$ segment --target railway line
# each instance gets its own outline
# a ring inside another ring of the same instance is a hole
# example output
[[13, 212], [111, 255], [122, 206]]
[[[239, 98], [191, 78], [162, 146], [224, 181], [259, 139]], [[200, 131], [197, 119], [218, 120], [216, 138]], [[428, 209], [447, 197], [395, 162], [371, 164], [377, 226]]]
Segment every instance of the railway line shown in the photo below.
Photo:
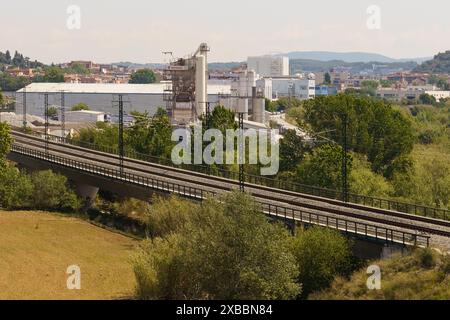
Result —
[[[277, 210], [276, 215], [282, 218], [290, 218], [303, 221], [309, 219], [299, 215], [310, 215], [309, 220], [313, 219], [312, 215], [330, 223], [330, 219], [335, 219], [337, 229], [343, 229], [344, 225], [339, 226], [337, 220], [346, 221], [346, 229], [349, 223], [371, 225], [368, 227], [389, 229], [391, 232], [400, 231], [421, 236], [430, 236], [432, 241], [440, 245], [450, 241], [450, 222], [431, 218], [353, 204], [344, 203], [336, 200], [309, 195], [252, 184], [246, 184], [246, 191], [256, 198], [264, 207], [271, 206]], [[217, 193], [227, 192], [238, 188], [238, 183], [233, 180], [161, 165], [129, 158], [125, 158], [123, 163], [125, 171], [131, 174], [141, 175], [151, 179], [161, 179], [170, 183], [182, 184], [190, 188], [200, 188], [206, 192]], [[119, 164], [119, 156], [71, 145], [48, 141], [49, 154], [55, 155], [104, 167], [112, 170], [117, 168]], [[40, 150], [46, 150], [46, 141], [41, 138], [13, 131], [12, 135], [15, 140], [14, 145]], [[321, 224], [319, 220], [314, 224]], [[357, 226], [353, 231], [357, 232]]]

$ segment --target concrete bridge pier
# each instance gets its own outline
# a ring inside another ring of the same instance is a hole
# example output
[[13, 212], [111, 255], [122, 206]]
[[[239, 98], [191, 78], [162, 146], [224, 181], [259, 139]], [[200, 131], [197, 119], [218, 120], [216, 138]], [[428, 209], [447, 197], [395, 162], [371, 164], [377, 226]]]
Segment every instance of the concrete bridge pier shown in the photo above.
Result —
[[78, 196], [84, 200], [83, 210], [84, 209], [89, 209], [93, 204], [98, 193], [99, 189], [98, 187], [85, 184], [81, 183], [76, 183], [76, 192]]

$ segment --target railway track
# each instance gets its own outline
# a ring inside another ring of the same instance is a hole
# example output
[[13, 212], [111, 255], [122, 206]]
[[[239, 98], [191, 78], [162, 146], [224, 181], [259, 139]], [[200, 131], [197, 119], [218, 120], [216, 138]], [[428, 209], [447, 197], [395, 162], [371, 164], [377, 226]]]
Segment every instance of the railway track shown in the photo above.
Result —
[[[450, 222], [419, 216], [354, 204], [348, 204], [335, 200], [287, 191], [254, 184], [247, 184], [247, 190], [262, 203], [268, 204], [272, 202], [284, 205], [294, 209], [305, 210], [360, 220], [382, 225], [399, 228], [432, 235], [437, 235], [450, 238]], [[237, 189], [238, 185], [237, 181], [214, 176], [209, 176], [204, 174], [133, 159], [125, 158], [123, 169], [140, 173], [194, 185], [221, 192]], [[118, 156], [67, 144], [63, 145], [55, 142], [49, 141], [50, 152], [105, 165], [116, 169], [120, 161]], [[45, 139], [16, 132], [12, 132], [15, 143], [41, 150], [45, 149]]]

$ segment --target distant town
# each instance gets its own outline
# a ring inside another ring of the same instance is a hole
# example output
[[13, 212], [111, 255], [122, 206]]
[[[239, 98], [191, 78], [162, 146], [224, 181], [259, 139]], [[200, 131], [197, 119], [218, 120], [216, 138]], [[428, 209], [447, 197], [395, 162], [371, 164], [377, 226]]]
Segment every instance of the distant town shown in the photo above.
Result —
[[[239, 74], [246, 70], [252, 70], [256, 73], [257, 87], [264, 91], [264, 96], [269, 99], [276, 99], [280, 97], [294, 97], [302, 100], [324, 95], [331, 95], [350, 90], [367, 90], [370, 95], [385, 99], [400, 101], [411, 101], [418, 100], [422, 94], [427, 94], [438, 100], [450, 97], [449, 84], [450, 70], [425, 67], [433, 61], [420, 65], [415, 62], [397, 62], [387, 63], [379, 62], [363, 63], [336, 61], [316, 61], [304, 59], [290, 59], [286, 56], [262, 56], [260, 57], [249, 57], [246, 62], [238, 63], [209, 63], [209, 83], [230, 86], [232, 82], [239, 78]], [[33, 62], [16, 51], [13, 55], [8, 50], [5, 54], [0, 52], [0, 88], [5, 92], [17, 91], [34, 82], [52, 82], [78, 84], [124, 84], [133, 83], [131, 79], [133, 74], [140, 70], [149, 69], [155, 74], [151, 82], [159, 83], [164, 80], [164, 71], [167, 64], [158, 63], [145, 65], [129, 63], [117, 63], [103, 64], [90, 61], [73, 61], [47, 66], [37, 61]], [[436, 56], [434, 60], [443, 58], [450, 53], [446, 52]], [[266, 84], [270, 78], [272, 86]]]

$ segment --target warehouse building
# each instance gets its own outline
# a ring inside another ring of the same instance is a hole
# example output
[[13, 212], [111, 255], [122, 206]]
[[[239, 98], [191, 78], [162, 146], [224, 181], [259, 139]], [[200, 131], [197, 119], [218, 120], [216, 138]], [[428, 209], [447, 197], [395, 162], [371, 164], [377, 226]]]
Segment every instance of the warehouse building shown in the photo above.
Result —
[[[49, 105], [58, 108], [62, 105], [63, 99], [67, 111], [70, 111], [71, 107], [79, 103], [84, 103], [88, 105], [91, 110], [113, 115], [118, 115], [118, 94], [123, 95], [124, 107], [124, 111], [128, 114], [132, 111], [147, 112], [151, 115], [155, 114], [159, 107], [166, 107], [165, 95], [171, 83], [139, 84], [102, 84], [58, 83], [32, 83], [25, 88], [26, 92], [26, 97], [25, 99], [24, 88], [16, 92], [16, 113], [22, 114], [24, 102], [26, 101], [27, 114], [40, 116], [44, 116], [45, 112], [45, 94], [48, 94]], [[215, 84], [209, 84], [207, 90], [208, 100], [214, 107], [219, 101], [219, 96], [226, 94], [230, 94], [231, 86], [228, 84]]]

